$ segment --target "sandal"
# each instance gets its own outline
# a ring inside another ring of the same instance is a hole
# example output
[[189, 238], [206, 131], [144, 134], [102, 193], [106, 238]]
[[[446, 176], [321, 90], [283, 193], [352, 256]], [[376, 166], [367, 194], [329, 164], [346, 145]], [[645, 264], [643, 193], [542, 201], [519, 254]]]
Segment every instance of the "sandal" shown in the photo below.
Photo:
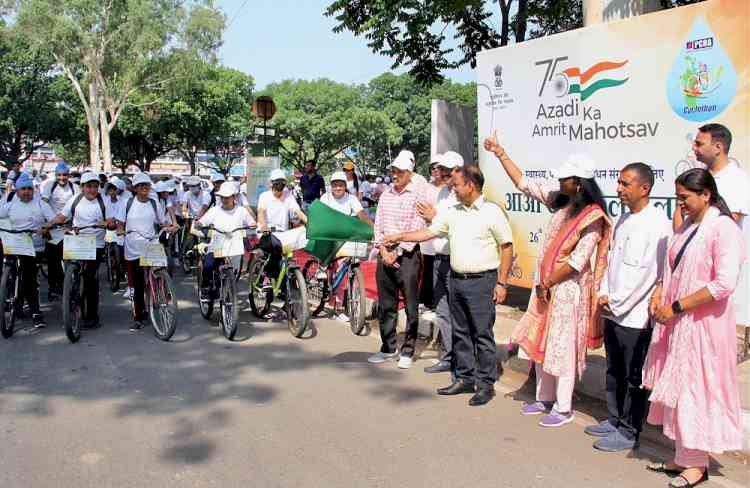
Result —
[[693, 483], [690, 483], [688, 479], [684, 475], [680, 474], [673, 480], [668, 484], [668, 488], [692, 488], [696, 486], [709, 479], [708, 470], [704, 469], [702, 477]]
[[680, 474], [684, 469], [671, 469], [667, 468], [667, 463], [663, 462], [658, 462], [660, 463], [655, 463], [647, 464], [646, 467], [647, 470], [660, 473], [671, 474]]

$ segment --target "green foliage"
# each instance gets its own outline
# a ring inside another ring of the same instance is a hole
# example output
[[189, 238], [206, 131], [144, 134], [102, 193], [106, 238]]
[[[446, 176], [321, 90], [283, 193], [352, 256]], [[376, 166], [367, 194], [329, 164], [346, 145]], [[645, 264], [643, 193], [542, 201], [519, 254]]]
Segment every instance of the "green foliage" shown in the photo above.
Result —
[[58, 140], [61, 134], [68, 131], [71, 120], [60, 106], [73, 101], [67, 90], [67, 82], [54, 72], [51, 57], [31, 51], [27, 41], [17, 30], [0, 28], [0, 160], [10, 163], [25, 161], [35, 149], [42, 145]]
[[[582, 25], [582, 0], [517, 0], [498, 0], [500, 28], [496, 29], [491, 11], [487, 7], [495, 3], [478, 0], [334, 0], [325, 11], [325, 15], [333, 17], [338, 21], [333, 32], [351, 31], [354, 35], [365, 37], [374, 52], [388, 56], [393, 60], [392, 68], [410, 66], [410, 72], [419, 83], [432, 84], [443, 80], [442, 72], [468, 64], [476, 67], [476, 55], [479, 51], [509, 44], [511, 37], [517, 42], [525, 41], [527, 26], [531, 26], [533, 37], [565, 31]], [[449, 36], [450, 32], [456, 48], [448, 47]], [[511, 13], [515, 3], [515, 15]]]
[[353, 151], [360, 140], [363, 147], [381, 140], [384, 145], [399, 143], [402, 131], [380, 111], [373, 109], [365, 102], [363, 88], [338, 83], [325, 79], [310, 81], [287, 80], [269, 85], [263, 94], [272, 96], [279, 110], [271, 122], [280, 135], [279, 152], [284, 162], [302, 170], [307, 160], [315, 160], [322, 172], [329, 172], [336, 164], [336, 158], [344, 157], [346, 151]]

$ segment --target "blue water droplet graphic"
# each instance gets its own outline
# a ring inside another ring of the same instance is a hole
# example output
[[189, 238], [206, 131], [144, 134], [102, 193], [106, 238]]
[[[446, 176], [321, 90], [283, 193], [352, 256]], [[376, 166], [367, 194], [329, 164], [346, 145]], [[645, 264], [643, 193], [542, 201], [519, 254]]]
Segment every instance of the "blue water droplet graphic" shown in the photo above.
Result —
[[725, 110], [736, 95], [737, 77], [736, 70], [727, 54], [721, 46], [718, 38], [711, 30], [703, 17], [697, 17], [667, 78], [667, 98], [676, 115], [693, 122], [701, 122], [714, 118]]

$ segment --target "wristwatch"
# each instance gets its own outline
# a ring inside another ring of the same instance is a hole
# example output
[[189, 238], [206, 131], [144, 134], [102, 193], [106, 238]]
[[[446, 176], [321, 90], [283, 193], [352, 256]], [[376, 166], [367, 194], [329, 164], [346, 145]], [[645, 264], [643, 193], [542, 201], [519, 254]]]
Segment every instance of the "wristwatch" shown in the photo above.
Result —
[[674, 314], [680, 314], [684, 312], [684, 310], [679, 301], [680, 300], [677, 300], [672, 303], [671, 307]]
[[503, 283], [499, 281], [497, 281], [496, 284], [506, 289], [508, 288], [508, 287], [507, 283]]

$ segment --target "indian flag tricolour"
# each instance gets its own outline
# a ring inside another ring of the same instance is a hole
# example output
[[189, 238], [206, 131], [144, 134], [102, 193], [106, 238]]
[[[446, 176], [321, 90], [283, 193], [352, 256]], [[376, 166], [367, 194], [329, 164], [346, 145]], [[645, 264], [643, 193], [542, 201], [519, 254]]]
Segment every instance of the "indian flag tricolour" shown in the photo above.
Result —
[[580, 93], [581, 101], [584, 101], [590, 97], [596, 92], [602, 89], [618, 86], [627, 82], [629, 78], [619, 76], [620, 70], [628, 61], [614, 62], [607, 61], [599, 62], [583, 72], [577, 67], [573, 67], [563, 70], [569, 81], [569, 85], [568, 94]]

